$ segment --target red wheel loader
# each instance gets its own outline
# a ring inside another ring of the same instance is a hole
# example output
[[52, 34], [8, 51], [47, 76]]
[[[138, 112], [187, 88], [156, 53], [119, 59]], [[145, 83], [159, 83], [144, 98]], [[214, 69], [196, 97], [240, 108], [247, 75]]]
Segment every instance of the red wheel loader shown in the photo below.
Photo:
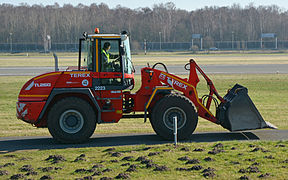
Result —
[[[125, 31], [120, 34], [100, 34], [96, 31], [92, 34], [84, 33], [79, 42], [79, 58], [78, 67], [69, 68], [65, 71], [56, 71], [42, 74], [31, 79], [23, 86], [18, 96], [17, 109], [17, 118], [29, 123], [37, 127], [47, 127], [53, 138], [62, 143], [81, 143], [87, 141], [94, 132], [97, 124], [108, 123], [116, 123], [122, 118], [140, 118], [149, 119], [155, 132], [160, 136], [166, 139], [173, 139], [173, 118], [177, 116], [178, 139], [184, 139], [189, 138], [196, 128], [199, 116], [207, 120], [220, 125], [231, 131], [235, 131], [266, 128], [276, 128], [271, 124], [265, 122], [248, 95], [247, 88], [237, 84], [223, 97], [219, 95], [212, 82], [196, 63], [193, 59], [183, 67], [190, 72], [189, 78], [181, 78], [168, 72], [166, 66], [162, 63], [157, 63], [151, 67], [145, 67], [141, 69], [141, 88], [135, 93], [130, 92], [134, 86], [134, 68], [131, 59], [129, 37]], [[198, 73], [204, 77], [210, 90], [208, 95], [199, 98], [196, 88], [199, 81]], [[213, 101], [217, 104], [216, 115], [213, 115], [209, 109]], [[103, 54], [103, 48], [108, 41], [111, 49]], [[156, 66], [163, 66], [164, 70], [159, 70]]]

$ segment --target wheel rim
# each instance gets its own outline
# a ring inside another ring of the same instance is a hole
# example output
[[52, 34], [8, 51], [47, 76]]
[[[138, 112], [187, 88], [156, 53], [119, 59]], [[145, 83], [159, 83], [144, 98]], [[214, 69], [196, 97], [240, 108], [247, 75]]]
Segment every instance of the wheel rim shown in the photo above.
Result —
[[73, 134], [79, 132], [82, 128], [84, 124], [84, 119], [82, 115], [79, 111], [73, 110], [68, 110], [63, 113], [62, 114], [59, 121], [61, 129], [65, 132], [71, 134]]
[[187, 120], [186, 115], [186, 114], [181, 108], [177, 107], [172, 107], [168, 109], [167, 109], [164, 114], [163, 117], [163, 121], [165, 125], [168, 129], [173, 130], [174, 128], [173, 121], [175, 120], [172, 118], [177, 117], [177, 129], [181, 129], [185, 124]]

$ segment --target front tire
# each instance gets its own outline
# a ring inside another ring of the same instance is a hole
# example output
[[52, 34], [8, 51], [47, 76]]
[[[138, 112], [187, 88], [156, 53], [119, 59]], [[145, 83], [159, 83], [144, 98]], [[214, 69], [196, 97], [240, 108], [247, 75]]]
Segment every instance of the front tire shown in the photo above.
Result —
[[90, 104], [86, 101], [80, 98], [74, 97], [68, 97], [61, 100], [54, 104], [50, 110], [48, 114], [48, 118], [47, 123], [49, 131], [53, 138], [62, 143], [81, 143], [87, 141], [94, 132], [96, 127], [96, 116], [94, 111]]
[[189, 138], [196, 128], [198, 121], [198, 115], [195, 110], [193, 103], [187, 98], [183, 96], [171, 94], [164, 97], [154, 105], [150, 118], [151, 123], [154, 130], [158, 135], [168, 140], [172, 140], [174, 136], [173, 133], [174, 126], [173, 125], [173, 118], [177, 116], [177, 126], [178, 136], [177, 134], [178, 139], [185, 139]]

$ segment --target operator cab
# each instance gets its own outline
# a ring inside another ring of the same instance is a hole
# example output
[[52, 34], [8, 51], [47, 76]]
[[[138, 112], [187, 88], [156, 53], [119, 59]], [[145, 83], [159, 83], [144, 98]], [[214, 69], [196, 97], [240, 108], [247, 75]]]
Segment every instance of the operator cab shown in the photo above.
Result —
[[116, 90], [133, 89], [134, 85], [134, 73], [135, 71], [131, 60], [131, 56], [129, 38], [128, 34], [125, 31], [120, 34], [98, 34], [95, 28], [95, 34], [89, 34], [85, 33], [83, 34], [84, 38], [81, 38], [79, 42], [79, 55], [78, 70], [85, 71], [91, 71], [93, 75], [93, 86], [99, 90]]

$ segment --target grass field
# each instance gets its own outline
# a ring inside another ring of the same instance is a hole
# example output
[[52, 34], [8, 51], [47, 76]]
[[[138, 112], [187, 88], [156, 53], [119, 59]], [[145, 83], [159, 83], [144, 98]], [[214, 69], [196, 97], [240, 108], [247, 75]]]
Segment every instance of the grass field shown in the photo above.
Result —
[[[14, 176], [36, 179], [47, 177], [58, 179], [77, 179], [75, 178], [88, 179], [113, 178], [117, 177], [146, 180], [155, 179], [159, 180], [174, 179], [204, 179], [208, 178], [220, 180], [225, 179], [237, 179], [245, 177], [252, 179], [264, 178], [282, 180], [287, 179], [288, 173], [288, 161], [287, 142], [266, 142], [256, 141], [250, 142], [248, 141], [239, 143], [235, 141], [234, 142], [192, 143], [181, 143], [175, 148], [173, 144], [168, 144], [148, 146], [142, 145], [132, 146], [108, 147], [70, 148], [66, 149], [40, 150], [17, 152], [12, 152], [4, 154], [0, 154], [0, 179], [8, 179]], [[1, 177], [1, 173], [6, 175]]]
[[[175, 64], [179, 64], [183, 65], [187, 63], [192, 58], [196, 60], [198, 64], [288, 64], [288, 55], [283, 53], [279, 54], [217, 54], [195, 54], [184, 52], [167, 52], [163, 54], [157, 53], [149, 53], [146, 55], [140, 54], [132, 55], [132, 60], [135, 65], [145, 65], [148, 63], [153, 64], [159, 62], [172, 65]], [[30, 54], [19, 54], [18, 56], [6, 54], [0, 56], [0, 67], [17, 66], [54, 66], [54, 60], [52, 54], [40, 54]], [[70, 54], [63, 53], [59, 53], [59, 66], [77, 66], [77, 62], [78, 53], [68, 53]]]
[[[0, 154], [0, 179], [9, 179], [15, 177], [30, 179], [50, 178], [59, 179], [92, 179], [123, 177], [128, 177], [132, 179], [199, 179], [211, 178], [216, 179], [236, 179], [248, 177], [252, 179], [258, 179], [262, 177], [273, 179], [287, 179], [288, 175], [288, 141], [228, 141], [226, 142], [196, 143], [180, 143], [176, 149], [172, 144], [124, 146], [75, 148], [57, 149], [31, 150], [4, 153]], [[288, 113], [287, 108], [288, 98], [288, 74], [243, 74], [229, 75], [209, 75], [221, 96], [225, 95], [228, 89], [236, 83], [246, 86], [253, 101], [265, 120], [270, 122], [282, 129], [288, 129]], [[11, 136], [36, 136], [49, 135], [48, 129], [38, 129], [28, 124], [16, 119], [16, 109], [15, 105], [19, 91], [26, 81], [32, 78], [25, 76], [0, 76], [0, 137]], [[138, 55], [133, 56], [134, 62], [139, 65], [161, 61], [170, 64], [185, 64], [190, 57], [195, 57], [199, 64], [232, 64], [236, 62], [243, 64], [288, 64], [287, 54], [230, 54], [214, 55], [168, 54], [151, 54], [145, 57]], [[101, 124], [97, 126], [95, 133], [102, 134], [129, 133], [152, 133], [153, 130], [149, 122], [144, 124], [142, 119], [123, 119], [117, 124]], [[53, 66], [53, 58], [48, 56], [30, 55], [28, 56], [18, 56], [0, 55], [0, 67], [15, 66], [39, 66]], [[225, 131], [222, 127], [200, 118], [196, 131]], [[75, 65], [73, 61], [77, 61], [76, 54], [59, 54], [60, 65]], [[200, 96], [208, 93], [205, 81], [201, 79], [197, 89]], [[136, 90], [140, 85], [140, 76], [136, 76]], [[50, 156], [59, 161], [54, 163], [50, 160], [45, 160]], [[144, 156], [141, 161], [136, 161], [140, 156]], [[177, 159], [181, 157], [187, 160], [181, 161]], [[118, 176], [121, 172], [123, 176]]]
[[[288, 129], [288, 116], [287, 105], [288, 89], [288, 74], [264, 74], [262, 75], [210, 75], [210, 77], [213, 81], [220, 95], [224, 96], [229, 88], [233, 87], [234, 83], [238, 83], [248, 87], [250, 96], [259, 110], [265, 120], [270, 122], [279, 127], [279, 129]], [[46, 129], [37, 129], [28, 124], [16, 119], [15, 113], [15, 102], [16, 104], [18, 94], [22, 86], [31, 77], [15, 76], [8, 77], [0, 76], [0, 82], [1, 86], [0, 91], [0, 136], [20, 136], [43, 135], [49, 135], [48, 130]], [[95, 133], [112, 133], [153, 132], [151, 125], [148, 122], [144, 124], [142, 119], [123, 119], [117, 124], [101, 124], [97, 126]], [[200, 119], [196, 131], [224, 131], [222, 127], [202, 119]], [[200, 96], [208, 93], [205, 82], [202, 78], [197, 88]], [[140, 77], [137, 76], [136, 85], [135, 89], [138, 89], [140, 85]], [[211, 111], [214, 113], [215, 110], [212, 107]]]

